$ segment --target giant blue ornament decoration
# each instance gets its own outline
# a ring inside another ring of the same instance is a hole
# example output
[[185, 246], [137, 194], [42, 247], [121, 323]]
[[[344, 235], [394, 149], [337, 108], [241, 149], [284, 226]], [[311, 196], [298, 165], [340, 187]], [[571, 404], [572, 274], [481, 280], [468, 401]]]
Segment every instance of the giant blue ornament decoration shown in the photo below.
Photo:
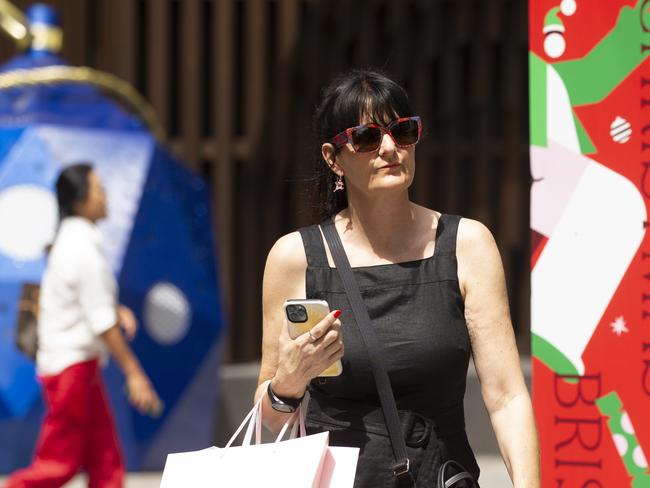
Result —
[[104, 371], [128, 469], [159, 469], [164, 463], [166, 453], [205, 447], [213, 442], [217, 389], [216, 375], [223, 318], [219, 297], [209, 196], [205, 181], [172, 156], [161, 143], [162, 132], [150, 107], [130, 85], [110, 75], [85, 68], [68, 66], [57, 54], [63, 40], [54, 10], [43, 4], [33, 5], [25, 17], [6, 0], [0, 0], [0, 25], [26, 49], [0, 68], [0, 474], [29, 464], [44, 410], [33, 362], [15, 348], [15, 330], [26, 284], [39, 283], [46, 261], [45, 247], [54, 239], [58, 219], [53, 184], [61, 168], [79, 161], [91, 162], [107, 187], [109, 217], [99, 225], [105, 238], [105, 250], [120, 287], [120, 301], [134, 310], [141, 326], [132, 346], [166, 405], [160, 417], [141, 416], [127, 404], [121, 372], [111, 363]]

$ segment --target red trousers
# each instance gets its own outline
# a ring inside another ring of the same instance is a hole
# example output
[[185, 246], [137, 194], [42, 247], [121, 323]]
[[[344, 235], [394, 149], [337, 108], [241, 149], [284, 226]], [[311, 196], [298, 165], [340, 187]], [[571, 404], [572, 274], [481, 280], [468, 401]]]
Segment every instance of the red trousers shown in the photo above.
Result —
[[88, 488], [122, 488], [124, 472], [120, 449], [97, 360], [92, 360], [71, 366], [58, 375], [41, 377], [47, 407], [47, 411], [31, 466], [16, 472], [9, 478], [6, 488], [54, 488], [62, 486], [82, 469], [88, 473]]

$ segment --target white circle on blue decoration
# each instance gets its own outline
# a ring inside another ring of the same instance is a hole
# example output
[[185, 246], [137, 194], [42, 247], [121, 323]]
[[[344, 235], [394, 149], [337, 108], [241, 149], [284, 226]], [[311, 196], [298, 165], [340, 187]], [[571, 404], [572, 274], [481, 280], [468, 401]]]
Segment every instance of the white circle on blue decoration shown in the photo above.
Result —
[[170, 346], [176, 344], [185, 337], [189, 329], [191, 321], [191, 308], [187, 299], [179, 288], [168, 282], [159, 282], [150, 289], [145, 297], [144, 310], [144, 325], [149, 335], [161, 345]]
[[56, 229], [58, 214], [56, 200], [51, 192], [39, 186], [25, 184], [8, 187], [0, 192], [0, 252], [17, 261], [30, 261], [40, 258], [44, 253], [46, 246], [52, 242]]

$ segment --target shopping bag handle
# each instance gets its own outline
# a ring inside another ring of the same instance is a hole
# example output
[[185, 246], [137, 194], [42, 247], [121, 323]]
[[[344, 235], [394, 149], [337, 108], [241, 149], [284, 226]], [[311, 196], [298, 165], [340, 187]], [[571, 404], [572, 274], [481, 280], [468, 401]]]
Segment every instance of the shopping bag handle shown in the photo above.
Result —
[[306, 437], [305, 417], [304, 413], [305, 411], [304, 400], [303, 400], [294, 414], [284, 424], [275, 441], [275, 443], [280, 442], [283, 438], [290, 424], [291, 426], [291, 430], [289, 436], [289, 440], [298, 437], [298, 428], [299, 430], [299, 437]]
[[[246, 426], [246, 431], [241, 446], [250, 446], [255, 431], [255, 445], [261, 444], [262, 412], [262, 402], [265, 395], [262, 394], [223, 449], [228, 449]], [[291, 429], [289, 439], [297, 438], [298, 434], [298, 428], [300, 437], [306, 436], [305, 419], [304, 414], [305, 410], [304, 399], [296, 412], [286, 421], [276, 439], [275, 442], [281, 441], [290, 425]], [[261, 391], [266, 391], [270, 379], [263, 383], [264, 387]]]
[[263, 394], [255, 404], [253, 408], [249, 412], [228, 442], [224, 448], [224, 449], [228, 449], [246, 426], [247, 428], [242, 445], [246, 446], [250, 445], [252, 437], [253, 430], [255, 427], [256, 435], [256, 444], [259, 444], [261, 440], [261, 415], [259, 412], [261, 409], [261, 403], [263, 399]]

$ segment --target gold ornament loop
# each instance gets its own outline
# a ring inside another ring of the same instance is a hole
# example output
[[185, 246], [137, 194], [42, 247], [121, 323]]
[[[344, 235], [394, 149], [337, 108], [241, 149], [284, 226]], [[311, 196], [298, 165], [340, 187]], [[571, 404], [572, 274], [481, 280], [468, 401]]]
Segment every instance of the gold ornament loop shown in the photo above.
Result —
[[0, 74], [0, 90], [25, 86], [42, 85], [62, 83], [84, 83], [98, 87], [124, 104], [130, 111], [139, 116], [159, 141], [165, 141], [164, 129], [157, 119], [153, 108], [141, 94], [129, 83], [111, 74], [86, 67], [56, 66], [48, 66], [46, 67], [14, 70]]

